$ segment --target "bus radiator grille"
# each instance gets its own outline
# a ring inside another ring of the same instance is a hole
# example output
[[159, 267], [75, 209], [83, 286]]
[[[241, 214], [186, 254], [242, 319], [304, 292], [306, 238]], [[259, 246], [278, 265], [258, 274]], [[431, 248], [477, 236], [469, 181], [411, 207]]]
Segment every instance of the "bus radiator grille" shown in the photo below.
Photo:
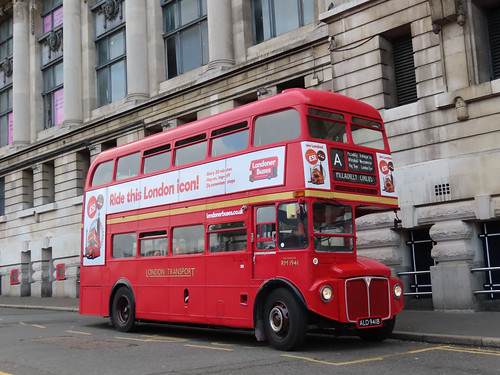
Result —
[[388, 278], [374, 277], [359, 277], [346, 280], [345, 286], [347, 319], [351, 322], [356, 322], [359, 318], [378, 317], [385, 319], [390, 317], [390, 284]]

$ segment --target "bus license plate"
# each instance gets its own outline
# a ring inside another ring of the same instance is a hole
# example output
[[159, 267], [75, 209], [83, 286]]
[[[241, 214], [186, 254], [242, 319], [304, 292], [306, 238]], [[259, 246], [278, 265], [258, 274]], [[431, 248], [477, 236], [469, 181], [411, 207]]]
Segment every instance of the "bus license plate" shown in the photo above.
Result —
[[382, 319], [380, 318], [363, 318], [358, 320], [357, 325], [358, 328], [376, 327], [382, 325]]

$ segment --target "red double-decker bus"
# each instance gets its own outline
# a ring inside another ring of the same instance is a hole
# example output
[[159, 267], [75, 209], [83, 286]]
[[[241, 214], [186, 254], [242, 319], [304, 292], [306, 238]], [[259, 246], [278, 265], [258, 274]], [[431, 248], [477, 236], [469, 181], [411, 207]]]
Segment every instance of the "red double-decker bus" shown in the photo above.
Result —
[[[327, 327], [350, 331], [367, 340], [382, 340], [392, 332], [396, 314], [403, 309], [402, 283], [391, 276], [390, 269], [377, 261], [356, 255], [355, 218], [372, 212], [398, 208], [394, 189], [393, 166], [382, 119], [375, 109], [361, 102], [326, 91], [292, 89], [262, 100], [103, 152], [93, 160], [86, 182], [83, 216], [80, 286], [80, 313], [108, 317], [119, 331], [130, 331], [137, 321], [155, 321], [236, 327], [253, 329], [258, 340], [267, 340], [276, 348], [290, 350], [301, 344], [310, 326]], [[100, 243], [88, 235], [97, 219], [101, 224], [99, 229]], [[102, 246], [88, 257], [88, 247]], [[262, 178], [252, 178], [260, 170]]]

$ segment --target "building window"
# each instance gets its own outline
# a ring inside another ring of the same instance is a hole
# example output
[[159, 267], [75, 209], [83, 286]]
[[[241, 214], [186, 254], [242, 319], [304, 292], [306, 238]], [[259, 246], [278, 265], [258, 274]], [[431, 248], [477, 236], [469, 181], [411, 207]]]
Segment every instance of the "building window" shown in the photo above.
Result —
[[313, 0], [252, 0], [252, 21], [254, 44], [257, 44], [308, 24], [314, 22], [314, 4]]
[[162, 0], [164, 29], [164, 43], [167, 80], [207, 64], [209, 59], [208, 42], [207, 0]]
[[409, 239], [406, 243], [410, 251], [411, 269], [409, 272], [403, 272], [398, 275], [408, 277], [407, 281], [410, 287], [405, 295], [417, 298], [424, 298], [432, 295], [432, 290], [430, 272], [430, 267], [436, 265], [434, 260], [431, 255], [431, 250], [436, 243], [430, 238], [429, 229], [422, 229], [418, 230], [412, 230], [409, 234]]
[[487, 294], [490, 299], [500, 299], [500, 221], [491, 221], [493, 222], [484, 223], [482, 232], [479, 236], [483, 241], [484, 261], [484, 265], [481, 271], [484, 275], [482, 279], [483, 283], [483, 290], [481, 293]]
[[41, 54], [41, 66], [43, 78], [43, 90], [42, 94], [44, 113], [44, 130], [63, 123], [64, 104], [63, 99], [63, 50], [62, 46], [63, 36], [63, 13], [62, 0], [45, 0], [43, 3], [42, 14], [43, 30], [44, 34], [39, 39]]
[[63, 22], [63, 0], [44, 0], [42, 7], [43, 32], [44, 34], [60, 26], [62, 26]]
[[20, 200], [21, 200], [23, 209], [30, 208], [34, 206], [33, 195], [34, 186], [33, 175], [33, 169], [29, 168], [22, 171], [22, 187]]
[[46, 67], [43, 71], [43, 93], [42, 93], [44, 109], [44, 129], [50, 128], [63, 122], [64, 107], [63, 100], [63, 62], [61, 61], [56, 64]]
[[125, 97], [127, 89], [126, 84], [126, 59], [125, 8], [123, 0], [115, 0], [111, 2], [105, 1], [99, 1], [90, 8], [94, 12], [95, 26], [95, 40], [97, 52], [97, 84], [98, 106], [102, 106], [123, 98]]
[[488, 40], [489, 40], [491, 73], [492, 79], [496, 79], [500, 78], [500, 5], [494, 8], [488, 9], [487, 14]]
[[413, 54], [412, 38], [411, 35], [406, 35], [392, 41], [393, 51], [394, 74], [395, 76], [396, 89], [397, 105], [399, 106], [411, 103], [417, 101], [417, 95], [415, 69]]
[[12, 60], [13, 52], [13, 22], [12, 18], [10, 18], [0, 23], [0, 147], [5, 146], [12, 142], [12, 130], [13, 124], [12, 107], [12, 80], [13, 64]]
[[5, 214], [5, 179], [4, 177], [0, 177], [0, 216], [6, 215]]
[[411, 32], [409, 24], [397, 29], [391, 30], [379, 37], [380, 44], [381, 62], [385, 68], [383, 70], [384, 90], [385, 104], [386, 108], [391, 108], [411, 103], [417, 101], [417, 86]]

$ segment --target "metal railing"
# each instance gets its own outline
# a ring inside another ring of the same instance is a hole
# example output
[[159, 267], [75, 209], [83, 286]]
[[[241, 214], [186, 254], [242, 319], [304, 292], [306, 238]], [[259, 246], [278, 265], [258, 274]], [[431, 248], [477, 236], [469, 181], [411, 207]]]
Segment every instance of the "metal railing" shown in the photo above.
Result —
[[[490, 294], [490, 298], [494, 298], [494, 294], [500, 294], [500, 284], [497, 284], [493, 283], [493, 277], [492, 272], [495, 271], [500, 271], [500, 267], [481, 267], [477, 268], [472, 268], [471, 271], [472, 273], [477, 272], [486, 272], [488, 273], [488, 277], [489, 283], [485, 284], [482, 285], [484, 289], [480, 290], [476, 290], [475, 289], [474, 294]], [[494, 289], [494, 288], [498, 288], [499, 289]]]
[[432, 295], [432, 291], [419, 291], [419, 289], [428, 288], [432, 288], [432, 285], [428, 284], [419, 284], [418, 282], [417, 275], [430, 274], [430, 270], [426, 271], [412, 271], [398, 272], [397, 275], [400, 276], [414, 276], [414, 283], [409, 286], [415, 290], [415, 292], [404, 292], [405, 297], [406, 296], [417, 296], [415, 297], [426, 295]]

